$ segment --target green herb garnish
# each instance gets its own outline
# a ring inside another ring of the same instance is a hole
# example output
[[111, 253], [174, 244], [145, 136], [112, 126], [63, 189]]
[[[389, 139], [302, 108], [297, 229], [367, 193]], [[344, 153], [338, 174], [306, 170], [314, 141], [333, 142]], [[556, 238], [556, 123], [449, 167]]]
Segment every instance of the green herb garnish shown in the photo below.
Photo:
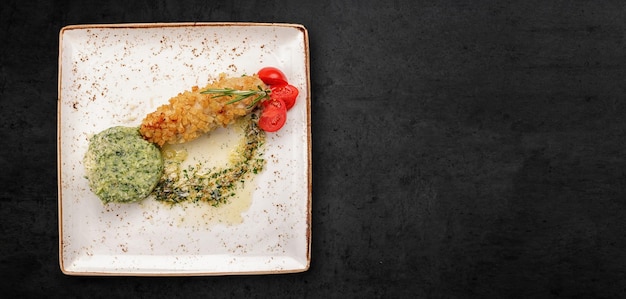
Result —
[[257, 96], [247, 107], [249, 109], [253, 107], [260, 101], [269, 97], [271, 90], [268, 89], [264, 90], [261, 86], [257, 86], [259, 90], [239, 90], [230, 88], [216, 89], [207, 89], [200, 92], [202, 94], [215, 94], [214, 98], [223, 97], [233, 97], [235, 98], [225, 103], [225, 105], [231, 104], [242, 100], [252, 96]]

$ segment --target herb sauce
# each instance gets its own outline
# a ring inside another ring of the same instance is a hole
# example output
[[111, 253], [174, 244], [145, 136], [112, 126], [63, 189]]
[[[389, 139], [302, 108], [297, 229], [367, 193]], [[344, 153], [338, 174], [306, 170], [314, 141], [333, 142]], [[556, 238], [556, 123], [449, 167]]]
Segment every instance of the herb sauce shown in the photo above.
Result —
[[172, 147], [164, 147], [163, 154], [165, 163], [163, 176], [154, 190], [153, 194], [156, 200], [173, 204], [187, 201], [196, 202], [207, 202], [215, 207], [229, 201], [241, 188], [246, 180], [246, 175], [259, 173], [263, 169], [265, 162], [259, 150], [265, 139], [265, 133], [257, 127], [257, 114], [253, 113], [240, 119], [235, 125], [243, 128], [243, 137], [226, 166], [208, 168], [200, 162], [184, 167], [182, 163], [186, 158], [186, 151], [176, 149]]

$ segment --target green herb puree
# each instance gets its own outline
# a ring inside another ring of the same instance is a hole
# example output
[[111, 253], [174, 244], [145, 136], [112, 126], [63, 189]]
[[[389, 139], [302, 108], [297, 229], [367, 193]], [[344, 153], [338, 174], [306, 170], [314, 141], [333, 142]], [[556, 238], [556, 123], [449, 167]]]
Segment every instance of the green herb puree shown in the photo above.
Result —
[[163, 172], [164, 165], [160, 150], [156, 145], [143, 139], [137, 127], [131, 127], [116, 126], [107, 129], [91, 137], [89, 141], [89, 146], [83, 160], [86, 171], [86, 177], [89, 181], [90, 188], [105, 204], [111, 202], [127, 203], [142, 200], [150, 194], [159, 181]]

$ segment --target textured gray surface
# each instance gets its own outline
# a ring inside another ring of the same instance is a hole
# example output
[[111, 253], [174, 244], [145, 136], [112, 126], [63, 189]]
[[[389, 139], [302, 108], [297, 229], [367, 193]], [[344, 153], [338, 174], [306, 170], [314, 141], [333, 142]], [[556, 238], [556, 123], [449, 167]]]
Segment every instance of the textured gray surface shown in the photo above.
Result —
[[[323, 297], [393, 297], [414, 295], [430, 298], [626, 297], [626, 150], [625, 53], [626, 7], [620, 0], [594, 4], [583, 1], [473, 1], [464, 5], [455, 1], [337, 1], [312, 1], [308, 3], [245, 1], [157, 1], [97, 3], [93, 1], [6, 1], [0, 3], [0, 170], [0, 274], [0, 293], [37, 296], [96, 297]], [[56, 118], [58, 31], [68, 24], [175, 21], [240, 21], [301, 23], [309, 29], [311, 52], [313, 147], [313, 211], [312, 264], [309, 272], [294, 275], [171, 278], [119, 278], [65, 277], [58, 268], [56, 172]]]

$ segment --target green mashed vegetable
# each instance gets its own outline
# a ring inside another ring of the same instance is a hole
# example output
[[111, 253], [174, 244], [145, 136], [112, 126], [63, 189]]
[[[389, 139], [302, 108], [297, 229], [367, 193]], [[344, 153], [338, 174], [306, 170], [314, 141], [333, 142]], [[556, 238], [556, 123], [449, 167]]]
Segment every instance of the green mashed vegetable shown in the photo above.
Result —
[[164, 165], [159, 148], [154, 144], [143, 139], [137, 127], [128, 127], [119, 126], [109, 128], [93, 136], [89, 141], [89, 147], [84, 158], [84, 164], [90, 188], [105, 204], [111, 202], [127, 203], [141, 200], [148, 196], [156, 186], [163, 172]]

